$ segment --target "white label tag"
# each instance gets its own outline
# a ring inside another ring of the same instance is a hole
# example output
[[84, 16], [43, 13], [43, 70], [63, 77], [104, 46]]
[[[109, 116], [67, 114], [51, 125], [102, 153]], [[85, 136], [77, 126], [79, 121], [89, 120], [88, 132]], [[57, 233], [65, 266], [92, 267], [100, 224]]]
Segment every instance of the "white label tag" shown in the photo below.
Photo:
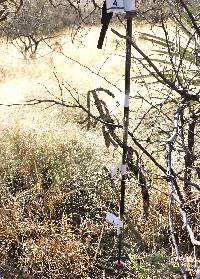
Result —
[[111, 169], [111, 178], [114, 179], [120, 175], [122, 170], [122, 160], [120, 160], [116, 165], [116, 166]]
[[116, 179], [120, 174], [123, 175], [125, 175], [126, 171], [126, 164], [124, 164], [123, 166], [122, 161], [121, 159], [117, 164], [116, 166], [111, 169], [111, 177], [112, 179]]
[[136, 9], [135, 0], [124, 0], [124, 8], [125, 12], [131, 11], [135, 11]]
[[124, 11], [124, 0], [106, 0], [107, 13], [108, 12], [119, 13], [123, 13]]
[[112, 224], [118, 228], [122, 228], [123, 226], [123, 224], [119, 217], [115, 216], [113, 213], [109, 213], [109, 211], [106, 216], [106, 221], [111, 224]]

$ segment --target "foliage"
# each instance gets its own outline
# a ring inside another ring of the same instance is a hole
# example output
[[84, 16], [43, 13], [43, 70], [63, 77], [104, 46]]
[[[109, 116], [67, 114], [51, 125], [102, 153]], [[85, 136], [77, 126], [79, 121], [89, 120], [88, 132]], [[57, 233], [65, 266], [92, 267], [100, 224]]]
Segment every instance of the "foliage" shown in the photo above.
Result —
[[173, 278], [180, 278], [179, 270], [177, 266], [171, 262], [169, 260], [164, 250], [162, 250], [154, 253], [145, 255], [138, 258], [138, 254], [137, 256], [133, 254], [130, 256], [131, 260], [131, 267], [136, 277], [136, 278], [140, 279], [155, 278]]

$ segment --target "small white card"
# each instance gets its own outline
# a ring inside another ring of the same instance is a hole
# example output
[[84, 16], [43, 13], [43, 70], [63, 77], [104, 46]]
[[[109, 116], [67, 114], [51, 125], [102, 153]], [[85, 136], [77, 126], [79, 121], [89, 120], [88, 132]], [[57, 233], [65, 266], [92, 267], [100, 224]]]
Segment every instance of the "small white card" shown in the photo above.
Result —
[[118, 228], [122, 228], [123, 226], [123, 224], [119, 217], [115, 216], [113, 213], [109, 213], [109, 211], [106, 216], [106, 221], [111, 224], [112, 224]]
[[106, 0], [106, 5], [108, 14], [109, 12], [118, 13], [123, 13], [124, 11], [124, 0]]
[[136, 9], [136, 5], [135, 0], [124, 0], [124, 11], [127, 12], [135, 11]]
[[115, 180], [113, 179], [115, 179], [120, 175], [125, 175], [126, 171], [126, 164], [124, 165], [122, 164], [122, 160], [120, 160], [115, 166], [111, 168], [111, 179]]
[[134, 11], [136, 10], [135, 0], [106, 0], [106, 5], [108, 14], [110, 12], [117, 13], [121, 13], [125, 12]]
[[122, 169], [122, 160], [120, 160], [111, 170], [111, 177], [112, 179], [116, 179], [121, 173]]

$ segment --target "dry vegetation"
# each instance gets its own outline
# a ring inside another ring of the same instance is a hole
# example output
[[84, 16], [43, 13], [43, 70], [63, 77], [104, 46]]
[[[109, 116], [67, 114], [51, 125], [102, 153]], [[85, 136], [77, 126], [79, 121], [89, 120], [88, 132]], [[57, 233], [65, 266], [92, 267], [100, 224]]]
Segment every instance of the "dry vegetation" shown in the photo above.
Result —
[[[121, 156], [115, 148], [106, 149], [101, 132], [97, 130], [86, 131], [77, 122], [83, 119], [83, 112], [61, 107], [36, 106], [1, 106], [0, 115], [1, 119], [0, 142], [0, 196], [0, 271], [5, 279], [18, 278], [70, 278], [110, 278], [181, 278], [175, 263], [175, 254], [169, 245], [170, 241], [168, 229], [167, 202], [168, 197], [165, 180], [147, 177], [151, 186], [149, 220], [144, 219], [141, 193], [134, 178], [130, 178], [127, 187], [127, 224], [125, 230], [125, 254], [129, 256], [129, 262], [121, 277], [117, 277], [119, 272], [113, 269], [112, 264], [117, 253], [116, 246], [116, 232], [104, 222], [107, 210], [118, 211], [118, 181], [113, 191], [103, 167], [108, 167]], [[36, 59], [24, 61], [22, 55], [12, 46], [2, 42], [0, 52], [1, 69], [0, 78], [0, 103], [7, 105], [23, 103], [31, 98], [50, 99], [60, 97], [72, 99], [67, 90], [61, 92], [58, 80], [64, 83], [66, 81], [79, 92], [80, 98], [84, 99], [88, 90], [100, 87], [108, 88], [114, 93], [118, 102], [122, 103], [124, 82], [123, 74], [124, 56], [124, 43], [109, 32], [105, 50], [101, 52], [96, 50], [99, 28], [84, 29], [74, 37], [74, 44], [72, 44], [70, 29], [53, 41], [51, 49], [45, 43], [40, 46]], [[136, 116], [148, 105], [141, 107], [142, 101], [137, 100], [134, 104]], [[157, 169], [151, 165], [152, 173], [158, 173]], [[192, 258], [188, 253], [188, 269]], [[142, 157], [145, 163], [150, 165], [146, 157]], [[109, 73], [110, 84], [106, 81]], [[89, 66], [89, 70], [79, 64]], [[108, 101], [112, 110], [114, 105]], [[138, 69], [135, 63], [132, 69]], [[181, 221], [177, 222], [177, 226], [181, 226]], [[150, 43], [144, 46], [149, 49]], [[135, 89], [140, 90], [139, 84]]]

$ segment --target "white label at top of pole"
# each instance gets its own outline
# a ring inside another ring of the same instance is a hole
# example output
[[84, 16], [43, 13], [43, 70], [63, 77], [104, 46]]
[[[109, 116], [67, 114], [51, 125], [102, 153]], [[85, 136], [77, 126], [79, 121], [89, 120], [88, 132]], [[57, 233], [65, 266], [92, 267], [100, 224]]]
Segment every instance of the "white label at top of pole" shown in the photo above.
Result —
[[124, 0], [106, 0], [107, 13], [108, 12], [119, 13], [123, 13], [124, 11]]
[[107, 12], [120, 13], [132, 11], [135, 11], [136, 9], [135, 4], [135, 0], [106, 0], [106, 2]]
[[124, 11], [127, 12], [135, 11], [136, 9], [136, 7], [135, 0], [124, 0]]

